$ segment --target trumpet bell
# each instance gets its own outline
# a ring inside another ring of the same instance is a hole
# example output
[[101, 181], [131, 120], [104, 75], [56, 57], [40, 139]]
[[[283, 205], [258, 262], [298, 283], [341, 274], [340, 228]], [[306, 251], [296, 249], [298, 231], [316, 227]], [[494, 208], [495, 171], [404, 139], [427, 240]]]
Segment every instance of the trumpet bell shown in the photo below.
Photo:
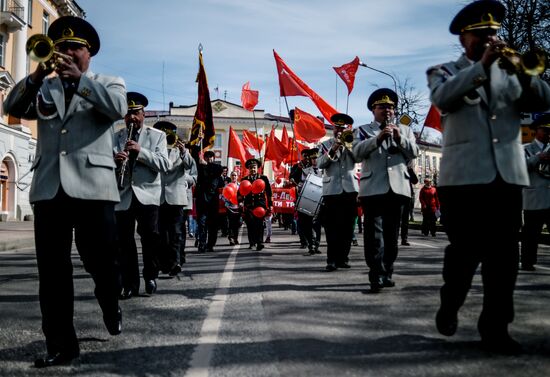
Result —
[[30, 58], [35, 61], [42, 62], [46, 62], [50, 60], [55, 53], [54, 44], [51, 38], [46, 35], [42, 34], [37, 34], [32, 36], [27, 40], [26, 45], [26, 51]]
[[179, 139], [176, 133], [172, 131], [168, 132], [166, 132], [166, 136], [167, 146], [170, 147], [174, 147], [177, 143]]

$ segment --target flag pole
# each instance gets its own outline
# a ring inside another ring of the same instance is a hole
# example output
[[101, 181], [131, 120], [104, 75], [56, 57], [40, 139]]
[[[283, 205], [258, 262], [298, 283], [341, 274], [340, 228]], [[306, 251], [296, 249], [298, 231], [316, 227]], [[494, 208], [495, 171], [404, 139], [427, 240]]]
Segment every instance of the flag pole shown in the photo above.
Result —
[[338, 75], [335, 71], [335, 104], [336, 110], [338, 107], [338, 102], [337, 104], [338, 98]]
[[[287, 111], [287, 113], [289, 117], [290, 124], [293, 137], [292, 140], [293, 145], [291, 147], [291, 153], [292, 153], [290, 161], [290, 165], [292, 168], [293, 163], [294, 151], [293, 153], [294, 148], [296, 145], [296, 137], [294, 129], [294, 121], [290, 116], [290, 110], [288, 105], [287, 98], [288, 97], [284, 96], [285, 103]], [[286, 170], [285, 168], [285, 179], [288, 172], [287, 168]]]
[[348, 113], [349, 99], [349, 93], [348, 93], [346, 101], [346, 114], [350, 114]]

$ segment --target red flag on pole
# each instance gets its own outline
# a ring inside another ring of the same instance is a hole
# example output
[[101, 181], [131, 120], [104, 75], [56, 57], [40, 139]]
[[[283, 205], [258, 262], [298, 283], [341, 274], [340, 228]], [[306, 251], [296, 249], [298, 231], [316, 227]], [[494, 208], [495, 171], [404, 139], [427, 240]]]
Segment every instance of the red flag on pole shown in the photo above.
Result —
[[277, 166], [288, 156], [289, 152], [288, 147], [275, 137], [274, 130], [272, 129], [268, 138], [267, 139], [266, 143], [265, 160], [268, 161], [269, 160], [274, 161]]
[[293, 165], [293, 164], [298, 162], [301, 158], [301, 152], [302, 150], [307, 148], [308, 147], [300, 143], [293, 138], [289, 138], [289, 154], [285, 160], [284, 162]]
[[432, 104], [427, 115], [423, 126], [426, 127], [435, 129], [441, 132], [442, 132], [441, 121], [440, 113], [438, 109]]
[[288, 146], [289, 139], [288, 134], [286, 127], [284, 124], [282, 132], [281, 141], [284, 145]]
[[274, 50], [273, 51], [276, 63], [280, 89], [280, 96], [304, 96], [308, 97], [312, 100], [326, 120], [332, 124], [330, 120], [331, 116], [339, 112], [335, 109], [309, 87], [295, 74]]
[[313, 143], [318, 142], [321, 138], [325, 136], [326, 132], [324, 123], [318, 118], [296, 107], [294, 115], [294, 126], [295, 136], [297, 140], [301, 140]]
[[228, 157], [236, 158], [236, 159], [240, 160], [243, 167], [246, 160], [246, 152], [244, 147], [240, 139], [232, 127], [230, 126], [229, 134], [228, 149]]
[[345, 83], [348, 89], [348, 96], [352, 92], [354, 84], [356, 72], [357, 72], [360, 60], [357, 56], [354, 60], [339, 67], [332, 67], [336, 72]]
[[259, 103], [258, 102], [259, 92], [256, 90], [252, 90], [251, 91], [249, 82], [247, 82], [243, 85], [242, 89], [241, 100], [243, 108], [244, 108], [249, 111], [253, 111], [255, 106]]
[[245, 149], [247, 159], [254, 158], [259, 158], [261, 155], [260, 151], [261, 151], [264, 144], [264, 141], [259, 137], [250, 131], [244, 130], [243, 135], [242, 143]]
[[202, 55], [202, 51], [199, 50], [199, 70], [196, 81], [198, 82], [198, 93], [197, 106], [192, 125], [189, 143], [192, 145], [200, 146], [201, 152], [206, 149], [210, 148], [214, 145], [215, 135], [215, 130], [213, 120], [212, 111], [208, 87], [207, 79], [204, 67]]

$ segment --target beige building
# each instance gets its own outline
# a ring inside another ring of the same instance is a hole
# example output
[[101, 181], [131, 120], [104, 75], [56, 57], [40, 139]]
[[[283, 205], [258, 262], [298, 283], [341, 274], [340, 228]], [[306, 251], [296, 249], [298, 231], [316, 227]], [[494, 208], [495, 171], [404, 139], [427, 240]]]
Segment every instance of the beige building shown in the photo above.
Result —
[[[4, 99], [14, 85], [35, 68], [37, 63], [30, 60], [27, 55], [25, 46], [28, 38], [35, 34], [45, 34], [50, 24], [60, 16], [69, 15], [83, 17], [85, 13], [74, 0], [0, 0], [0, 112]], [[18, 119], [0, 113], [0, 221], [32, 219], [32, 211], [28, 197], [28, 193], [32, 175], [30, 168], [34, 159], [36, 144], [36, 123]]]

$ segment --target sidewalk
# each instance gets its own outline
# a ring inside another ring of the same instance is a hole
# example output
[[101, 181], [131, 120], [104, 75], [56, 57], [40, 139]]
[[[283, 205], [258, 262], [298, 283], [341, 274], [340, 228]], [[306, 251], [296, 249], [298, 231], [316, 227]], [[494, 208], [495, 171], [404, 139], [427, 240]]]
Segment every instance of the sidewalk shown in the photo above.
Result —
[[29, 247], [34, 247], [34, 221], [7, 221], [5, 222], [0, 222], [0, 251]]

